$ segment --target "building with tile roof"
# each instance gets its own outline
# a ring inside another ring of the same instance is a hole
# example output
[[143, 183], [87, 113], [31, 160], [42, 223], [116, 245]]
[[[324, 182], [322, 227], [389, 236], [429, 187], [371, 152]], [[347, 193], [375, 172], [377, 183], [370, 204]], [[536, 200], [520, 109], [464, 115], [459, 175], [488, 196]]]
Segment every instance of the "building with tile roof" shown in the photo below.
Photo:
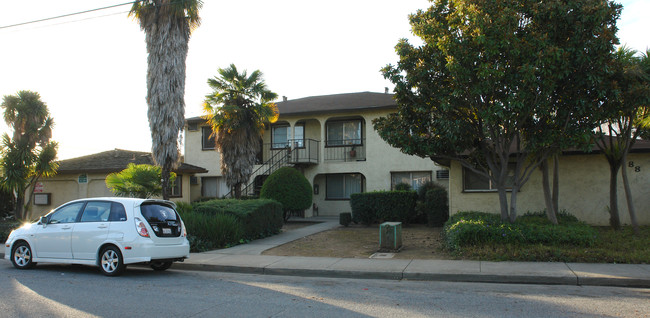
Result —
[[[60, 161], [56, 176], [48, 178], [42, 178], [35, 188], [35, 196], [32, 201], [34, 216], [44, 213], [68, 201], [81, 198], [114, 196], [106, 186], [105, 181], [107, 175], [124, 170], [130, 163], [137, 164], [154, 164], [151, 153], [118, 149]], [[201, 167], [186, 163], [182, 163], [174, 171], [177, 175], [177, 181], [172, 190], [171, 200], [175, 201], [190, 202], [190, 184], [195, 181], [195, 174], [209, 172]]]

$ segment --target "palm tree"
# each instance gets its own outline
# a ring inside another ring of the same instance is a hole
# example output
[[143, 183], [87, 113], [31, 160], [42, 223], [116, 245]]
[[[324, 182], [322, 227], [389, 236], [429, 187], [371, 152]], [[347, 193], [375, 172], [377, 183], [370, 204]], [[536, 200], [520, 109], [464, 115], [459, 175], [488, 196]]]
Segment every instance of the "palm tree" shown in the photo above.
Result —
[[[13, 129], [13, 134], [11, 138], [6, 132], [2, 137], [0, 148], [2, 155], [0, 162], [0, 187], [14, 194], [16, 202], [15, 215], [17, 219], [28, 219], [29, 204], [33, 193], [33, 187], [41, 176], [54, 176], [59, 165], [55, 162], [58, 144], [50, 139], [52, 135], [53, 120], [50, 116], [46, 104], [42, 102], [38, 93], [29, 91], [20, 91], [15, 95], [4, 96], [1, 106], [4, 110], [4, 119], [7, 125]], [[26, 192], [31, 186], [32, 190], [26, 204], [25, 200]]]
[[[112, 173], [107, 176], [105, 182], [107, 186], [116, 196], [141, 198], [145, 199], [161, 195], [162, 191], [161, 180], [161, 167], [145, 164], [139, 164], [129, 163], [127, 168], [117, 173]], [[173, 182], [176, 176], [173, 172], [169, 181]]]
[[264, 124], [278, 120], [277, 106], [272, 102], [278, 95], [268, 90], [259, 70], [255, 71], [248, 76], [246, 70], [240, 74], [233, 63], [227, 69], [218, 68], [219, 76], [208, 80], [209, 85], [213, 90], [212, 94], [206, 95], [204, 106], [204, 117], [212, 127], [216, 148], [221, 154], [221, 170], [226, 179], [228, 185], [236, 198], [241, 198], [241, 185], [249, 180], [260, 144], [260, 138], [264, 131]]
[[186, 61], [189, 40], [191, 31], [200, 25], [199, 11], [202, 6], [202, 0], [144, 0], [134, 2], [129, 14], [139, 21], [141, 28], [145, 33], [148, 56], [147, 83], [147, 91], [148, 116], [152, 139], [152, 152], [154, 160], [162, 169], [162, 175], [163, 199], [169, 199], [169, 184], [170, 172], [177, 164], [180, 158], [178, 140], [180, 132], [184, 124], [184, 100]]

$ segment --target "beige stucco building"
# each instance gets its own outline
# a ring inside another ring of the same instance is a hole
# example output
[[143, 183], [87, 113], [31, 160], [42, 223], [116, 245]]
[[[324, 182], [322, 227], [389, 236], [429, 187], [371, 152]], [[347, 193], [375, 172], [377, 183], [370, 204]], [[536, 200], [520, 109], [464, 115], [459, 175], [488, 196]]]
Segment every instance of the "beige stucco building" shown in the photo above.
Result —
[[[49, 178], [43, 178], [37, 183], [31, 205], [32, 217], [36, 217], [44, 214], [64, 203], [75, 199], [95, 197], [111, 197], [115, 195], [107, 188], [105, 181], [108, 174], [121, 171], [126, 168], [129, 163], [140, 164], [153, 164], [152, 153], [116, 149], [99, 153], [60, 161], [57, 175]], [[176, 183], [171, 190], [172, 194], [170, 200], [178, 202], [190, 202], [190, 189], [196, 173], [206, 172], [204, 168], [184, 163], [174, 170], [177, 175]]]
[[[609, 165], [604, 155], [596, 149], [590, 153], [575, 151], [565, 151], [559, 160], [559, 210], [565, 210], [591, 225], [609, 226], [609, 195], [610, 179]], [[498, 195], [486, 179], [481, 181], [457, 162], [450, 163], [449, 195], [450, 215], [462, 211], [477, 211], [499, 213], [500, 207]], [[637, 218], [640, 224], [650, 224], [650, 197], [648, 189], [648, 180], [650, 180], [650, 142], [639, 140], [635, 145], [622, 169], [626, 169], [634, 201]], [[517, 208], [519, 215], [529, 212], [544, 211], [545, 205], [542, 187], [542, 174], [538, 169], [519, 192], [517, 199]], [[631, 224], [622, 179], [619, 172], [618, 183], [618, 204], [621, 222], [625, 224]]]
[[[415, 188], [428, 180], [447, 186], [447, 170], [430, 160], [404, 154], [384, 142], [373, 128], [372, 120], [395, 112], [398, 107], [390, 94], [363, 92], [310, 97], [292, 100], [284, 100], [277, 103], [280, 114], [279, 121], [269, 125], [263, 134], [262, 148], [249, 183], [248, 194], [253, 194], [272, 171], [281, 166], [293, 166], [300, 170], [311, 184], [314, 192], [312, 208], [304, 212], [306, 217], [318, 215], [337, 216], [342, 212], [350, 212], [349, 198], [351, 193], [391, 189], [396, 183], [407, 182]], [[222, 197], [230, 194], [220, 171], [220, 155], [214, 149], [214, 142], [210, 138], [211, 130], [200, 116], [188, 119], [185, 131], [185, 161], [206, 168], [209, 172], [197, 174], [198, 183], [190, 186], [192, 201], [201, 197]]]

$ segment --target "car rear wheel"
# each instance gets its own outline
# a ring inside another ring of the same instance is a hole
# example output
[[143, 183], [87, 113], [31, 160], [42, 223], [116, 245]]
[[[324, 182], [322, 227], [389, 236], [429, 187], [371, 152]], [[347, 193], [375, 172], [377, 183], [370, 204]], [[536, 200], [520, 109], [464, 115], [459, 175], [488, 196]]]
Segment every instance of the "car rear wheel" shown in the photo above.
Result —
[[150, 265], [150, 267], [156, 271], [162, 271], [166, 270], [170, 268], [172, 264], [172, 262], [170, 261], [162, 262], [164, 261], [160, 261], [158, 262], [152, 262]]
[[14, 246], [12, 254], [11, 261], [14, 267], [18, 269], [27, 269], [32, 268], [37, 264], [31, 260], [33, 255], [31, 248], [28, 243], [24, 242], [19, 242]]
[[101, 251], [100, 256], [100, 269], [103, 274], [107, 276], [117, 276], [121, 274], [125, 270], [126, 266], [123, 262], [121, 253], [117, 247], [113, 246], [107, 246]]

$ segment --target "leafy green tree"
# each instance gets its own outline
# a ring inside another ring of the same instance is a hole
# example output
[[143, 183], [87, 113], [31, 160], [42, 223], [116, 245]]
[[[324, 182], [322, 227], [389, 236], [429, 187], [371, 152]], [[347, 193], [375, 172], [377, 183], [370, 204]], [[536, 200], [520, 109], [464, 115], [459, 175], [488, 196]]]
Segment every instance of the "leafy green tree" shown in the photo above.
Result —
[[0, 217], [4, 218], [11, 215], [14, 211], [15, 207], [15, 200], [14, 196], [12, 192], [7, 191], [1, 187], [0, 188]]
[[438, 0], [426, 11], [420, 10], [409, 17], [413, 32], [422, 39], [424, 45], [414, 46], [404, 39], [395, 46], [400, 59], [396, 66], [389, 65], [382, 69], [384, 76], [395, 84], [395, 95], [399, 108], [397, 113], [372, 121], [383, 140], [407, 153], [439, 160], [456, 161], [466, 168], [490, 180], [499, 194], [501, 219], [514, 221], [517, 214], [517, 193], [543, 161], [567, 143], [584, 137], [595, 127], [603, 94], [602, 82], [610, 74], [608, 68], [616, 39], [616, 20], [620, 14], [620, 5], [604, 0], [494, 1], [472, 0]]
[[277, 98], [276, 94], [267, 89], [262, 72], [256, 70], [249, 76], [245, 70], [240, 74], [235, 65], [231, 64], [227, 69], [218, 68], [219, 76], [208, 80], [209, 85], [213, 90], [212, 94], [206, 95], [204, 106], [204, 117], [212, 128], [216, 149], [221, 154], [221, 170], [231, 191], [237, 199], [241, 197], [241, 185], [249, 180], [260, 146], [260, 141], [266, 123], [275, 122], [279, 115], [276, 104], [271, 102]]
[[270, 175], [264, 183], [260, 193], [260, 198], [271, 199], [278, 201], [282, 204], [284, 212], [284, 219], [287, 220], [290, 216], [291, 212], [305, 210], [311, 206], [313, 197], [311, 184], [297, 169], [290, 167], [282, 167]]
[[[125, 169], [118, 173], [112, 173], [107, 176], [105, 181], [107, 186], [116, 196], [142, 198], [149, 198], [162, 195], [162, 184], [161, 177], [162, 171], [161, 167], [145, 164], [135, 164], [131, 163]], [[172, 172], [170, 175], [170, 184], [175, 183], [176, 175]]]
[[147, 82], [147, 92], [148, 116], [152, 139], [152, 153], [156, 164], [162, 166], [162, 195], [165, 200], [169, 198], [168, 187], [171, 170], [178, 164], [180, 158], [178, 141], [180, 132], [184, 125], [185, 101], [184, 103], [186, 62], [190, 32], [200, 25], [199, 11], [203, 5], [201, 0], [144, 0], [134, 2], [130, 11], [129, 15], [135, 18], [146, 35], [145, 39], [148, 55]]
[[648, 126], [644, 123], [650, 120], [650, 65], [649, 50], [639, 56], [636, 51], [623, 47], [616, 52], [617, 71], [612, 78], [612, 92], [605, 106], [611, 111], [606, 121], [598, 127], [598, 134], [595, 143], [604, 154], [610, 166], [610, 201], [609, 205], [610, 225], [616, 229], [620, 229], [620, 216], [618, 204], [618, 176], [620, 171], [622, 176], [630, 218], [634, 231], [638, 233], [639, 227], [626, 169], [623, 165], [627, 162], [627, 155], [637, 139], [648, 132]]
[[[38, 93], [30, 91], [20, 91], [15, 95], [5, 95], [1, 106], [4, 110], [4, 120], [13, 131], [12, 138], [6, 133], [2, 136], [0, 168], [0, 186], [6, 191], [13, 193], [15, 200], [15, 217], [20, 220], [29, 218], [29, 204], [33, 196], [34, 186], [42, 176], [49, 177], [55, 175], [58, 167], [56, 160], [58, 144], [50, 140], [52, 135], [53, 120], [50, 116], [46, 103], [42, 102]], [[31, 188], [29, 199], [25, 201], [26, 192]]]

